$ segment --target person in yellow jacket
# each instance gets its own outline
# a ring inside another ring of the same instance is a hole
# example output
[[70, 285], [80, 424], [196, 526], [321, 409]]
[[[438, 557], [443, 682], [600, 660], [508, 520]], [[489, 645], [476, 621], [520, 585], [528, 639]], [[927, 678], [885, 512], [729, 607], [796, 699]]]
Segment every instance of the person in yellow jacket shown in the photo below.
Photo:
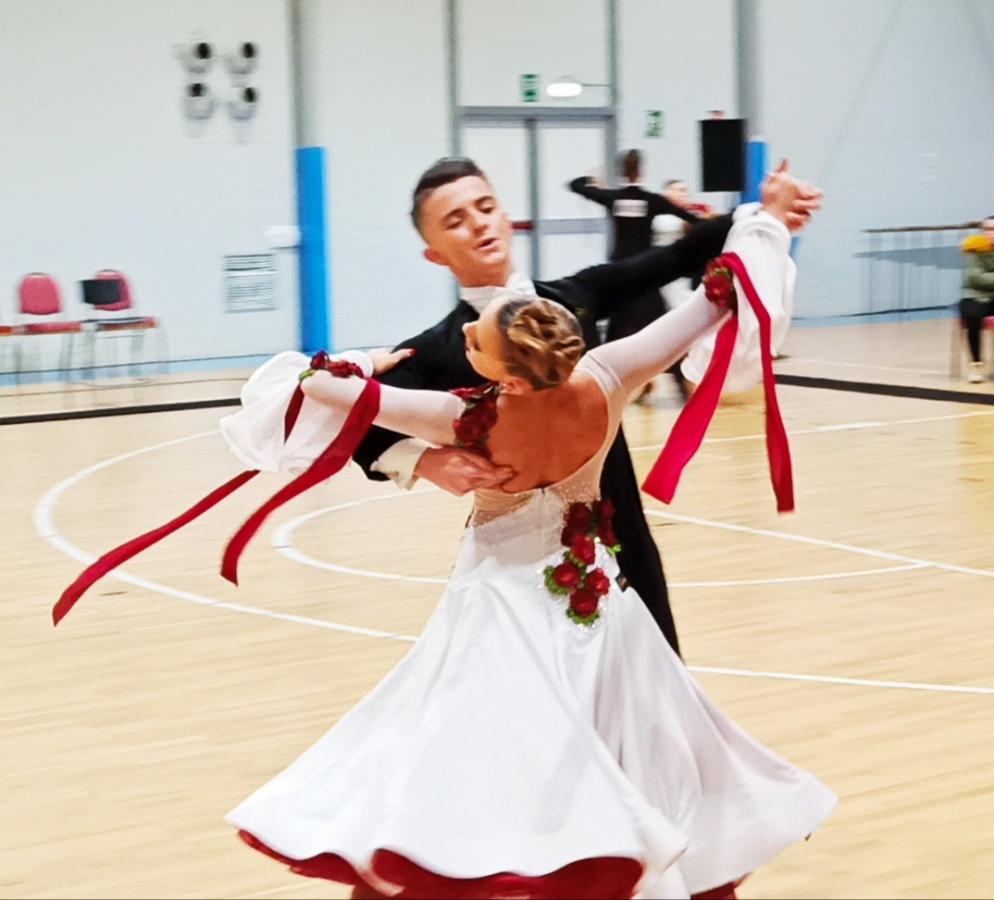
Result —
[[966, 262], [964, 273], [962, 297], [960, 303], [960, 315], [967, 337], [971, 359], [967, 379], [971, 383], [981, 383], [984, 379], [980, 337], [984, 319], [989, 316], [994, 316], [994, 215], [981, 221], [981, 233], [967, 237], [961, 247]]

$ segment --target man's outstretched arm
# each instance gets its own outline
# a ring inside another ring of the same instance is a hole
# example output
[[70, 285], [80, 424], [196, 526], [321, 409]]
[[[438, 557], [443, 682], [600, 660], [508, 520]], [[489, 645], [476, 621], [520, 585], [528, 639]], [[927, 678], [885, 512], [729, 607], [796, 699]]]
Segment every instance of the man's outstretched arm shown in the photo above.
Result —
[[593, 178], [585, 175], [572, 180], [568, 184], [569, 190], [585, 198], [610, 209], [615, 198], [612, 190], [603, 188], [595, 184]]
[[687, 235], [667, 247], [655, 248], [625, 259], [586, 269], [571, 277], [548, 285], [554, 291], [561, 291], [563, 297], [571, 297], [578, 312], [597, 319], [606, 317], [633, 300], [680, 277], [689, 276], [701, 271], [709, 260], [720, 254], [732, 222], [754, 214], [761, 208], [771, 212], [792, 231], [804, 226], [821, 204], [822, 192], [813, 185], [792, 178], [787, 160], [783, 160], [776, 169], [765, 178], [761, 188], [762, 204], [744, 204], [731, 215], [712, 220], [696, 227]]
[[[732, 224], [733, 217], [728, 215], [698, 225], [688, 234], [669, 246], [652, 248], [623, 259], [590, 267], [550, 285], [555, 292], [576, 298], [577, 306], [596, 319], [605, 318], [651, 291], [682, 277], [688, 277], [703, 269], [709, 260], [719, 255]], [[743, 206], [741, 215], [754, 210]]]

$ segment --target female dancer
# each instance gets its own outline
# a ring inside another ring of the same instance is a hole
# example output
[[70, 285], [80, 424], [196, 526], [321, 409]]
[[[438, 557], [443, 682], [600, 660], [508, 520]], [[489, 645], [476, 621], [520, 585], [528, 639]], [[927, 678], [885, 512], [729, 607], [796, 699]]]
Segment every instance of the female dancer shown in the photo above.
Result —
[[[372, 692], [302, 756], [227, 816], [247, 842], [304, 874], [356, 885], [356, 896], [449, 897], [685, 897], [728, 887], [816, 828], [835, 806], [832, 791], [756, 742], [715, 708], [669, 648], [640, 599], [617, 583], [609, 498], [598, 498], [599, 473], [629, 397], [730, 314], [699, 290], [691, 300], [631, 337], [601, 346], [585, 356], [576, 319], [552, 301], [514, 299], [490, 305], [477, 322], [465, 326], [470, 363], [495, 386], [472, 396], [383, 388], [376, 423], [435, 443], [474, 446], [516, 473], [500, 490], [479, 490], [455, 568], [438, 606], [412, 650]], [[799, 184], [783, 174], [779, 200], [733, 226], [725, 250], [737, 254], [766, 304], [779, 310], [789, 306], [793, 283], [786, 210]], [[302, 381], [306, 397], [338, 415], [350, 409], [364, 388], [364, 380], [316, 371]]]

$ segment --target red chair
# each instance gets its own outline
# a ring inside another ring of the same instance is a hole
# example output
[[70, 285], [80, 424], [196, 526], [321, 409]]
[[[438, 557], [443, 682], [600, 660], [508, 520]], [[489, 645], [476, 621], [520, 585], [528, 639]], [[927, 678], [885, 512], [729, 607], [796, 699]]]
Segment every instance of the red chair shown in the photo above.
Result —
[[110, 304], [103, 304], [92, 307], [95, 317], [89, 322], [96, 327], [88, 331], [91, 368], [95, 366], [95, 352], [96, 338], [101, 335], [132, 334], [131, 351], [131, 368], [135, 367], [138, 354], [144, 350], [145, 334], [151, 329], [160, 329], [160, 335], [164, 343], [164, 332], [159, 321], [155, 317], [135, 314], [118, 315], [135, 309], [130, 283], [120, 271], [112, 269], [102, 269], [93, 276], [97, 280], [115, 281], [118, 285], [119, 300]]
[[[82, 331], [82, 322], [61, 319], [62, 308], [61, 293], [57, 283], [51, 276], [43, 273], [32, 273], [22, 278], [18, 288], [18, 308], [19, 320], [13, 329], [19, 339], [15, 346], [15, 372], [18, 383], [22, 372], [22, 342], [27, 337], [46, 335], [64, 335], [59, 369], [67, 378], [72, 359], [73, 337]], [[47, 318], [54, 316], [61, 318]]]

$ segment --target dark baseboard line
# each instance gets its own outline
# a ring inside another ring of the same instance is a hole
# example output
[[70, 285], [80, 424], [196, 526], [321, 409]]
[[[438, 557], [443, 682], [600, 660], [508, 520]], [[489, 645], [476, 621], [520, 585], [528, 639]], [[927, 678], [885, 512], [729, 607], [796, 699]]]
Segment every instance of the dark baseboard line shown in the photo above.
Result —
[[876, 310], [866, 310], [858, 312], [835, 315], [830, 314], [815, 316], [792, 316], [792, 322], [816, 322], [826, 320], [856, 319], [880, 316], [893, 316], [898, 315], [913, 316], [919, 313], [943, 311], [948, 311], [952, 317], [958, 307], [957, 303], [905, 308], [898, 307]]
[[0, 426], [121, 416], [238, 406], [241, 402], [238, 397], [206, 400], [151, 404], [44, 413], [29, 414], [0, 417]]
[[[994, 393], [977, 393], [947, 389], [928, 388], [785, 374], [776, 374], [777, 384], [801, 387], [946, 402], [994, 406]], [[169, 412], [239, 406], [240, 401], [238, 397], [150, 404], [69, 411], [29, 414], [0, 417], [0, 426]]]
[[977, 393], [957, 390], [854, 381], [788, 374], [776, 374], [776, 380], [778, 384], [811, 388], [936, 401], [983, 405], [994, 405], [994, 393]]

